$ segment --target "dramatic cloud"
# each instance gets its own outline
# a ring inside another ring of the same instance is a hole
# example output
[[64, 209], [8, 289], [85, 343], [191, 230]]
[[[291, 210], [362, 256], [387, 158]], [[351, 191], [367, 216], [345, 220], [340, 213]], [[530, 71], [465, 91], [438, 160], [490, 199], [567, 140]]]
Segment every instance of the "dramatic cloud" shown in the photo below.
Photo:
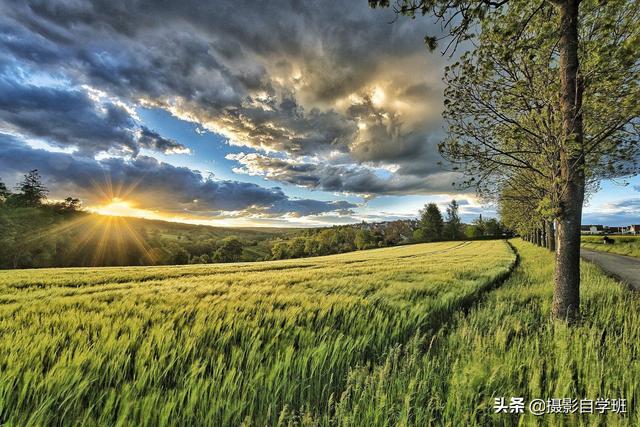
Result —
[[227, 154], [227, 159], [234, 160], [243, 166], [233, 169], [237, 173], [258, 176], [262, 176], [270, 180], [289, 183], [303, 187], [333, 192], [348, 193], [354, 193], [368, 197], [376, 195], [387, 195], [416, 194], [439, 191], [443, 189], [451, 190], [451, 182], [455, 179], [455, 175], [446, 172], [434, 173], [426, 178], [418, 176], [400, 176], [388, 170], [348, 164], [313, 163], [296, 160], [271, 157], [255, 153]]
[[38, 169], [54, 192], [51, 197], [80, 196], [86, 201], [93, 204], [101, 204], [116, 198], [127, 200], [146, 209], [186, 216], [214, 216], [230, 212], [237, 216], [250, 215], [279, 216], [286, 214], [297, 217], [328, 212], [344, 213], [356, 205], [342, 201], [330, 202], [302, 199], [290, 199], [279, 187], [265, 188], [255, 184], [224, 180], [215, 180], [190, 169], [160, 162], [153, 158], [141, 155], [130, 160], [114, 157], [97, 160], [87, 157], [79, 157], [65, 153], [52, 152], [27, 146], [9, 136], [0, 134], [0, 170], [4, 174], [3, 179], [16, 178], [29, 169]]
[[633, 198], [631, 199], [622, 200], [620, 201], [607, 203], [603, 205], [604, 210], [608, 211], [623, 212], [636, 212], [640, 211], [640, 198]]
[[[0, 19], [0, 43], [6, 52], [0, 56], [2, 70], [18, 68], [53, 75], [75, 87], [92, 87], [126, 104], [157, 107], [227, 137], [230, 143], [270, 153], [279, 152], [296, 161], [314, 160], [314, 175], [307, 187], [370, 194], [442, 193], [450, 190], [454, 176], [441, 173], [436, 145], [441, 137], [441, 78], [444, 58], [426, 53], [421, 43], [425, 32], [434, 30], [403, 19], [391, 24], [392, 10], [370, 10], [366, 3], [277, 1], [261, 2], [218, 1], [214, 7], [194, 0], [175, 2], [104, 0], [81, 2], [63, 0], [37, 1], [6, 1], [5, 13]], [[105, 103], [96, 112], [80, 92], [48, 89], [49, 93], [29, 96], [44, 96], [54, 104], [56, 97], [68, 97], [68, 113], [79, 117], [76, 130], [63, 111], [55, 111], [37, 104], [22, 105], [20, 112], [8, 113], [2, 120], [30, 135], [51, 138], [55, 144], [75, 144], [83, 151], [104, 150], [110, 141], [136, 153], [138, 148], [147, 147], [169, 152], [184, 149], [141, 128], [134, 131], [117, 103]], [[81, 131], [88, 128], [98, 114], [111, 126], [95, 126], [96, 139], [90, 141]], [[44, 116], [55, 117], [61, 127], [53, 129], [37, 125]], [[337, 179], [327, 167], [337, 155], [343, 159]], [[297, 183], [302, 177], [291, 177], [287, 171], [280, 180]], [[388, 170], [391, 177], [380, 177], [369, 168]]]
[[587, 207], [583, 215], [583, 223], [594, 224], [599, 224], [615, 226], [634, 224], [640, 223], [640, 198], [630, 198], [599, 204], [601, 205]]
[[77, 148], [81, 154], [93, 155], [99, 152], [116, 152], [137, 155], [141, 147], [167, 153], [188, 152], [187, 148], [175, 141], [164, 138], [155, 132], [139, 124], [126, 107], [108, 100], [101, 99], [95, 94], [76, 88], [39, 86], [0, 75], [0, 127], [4, 130], [31, 138], [41, 138], [51, 144], [63, 147], [68, 146]]

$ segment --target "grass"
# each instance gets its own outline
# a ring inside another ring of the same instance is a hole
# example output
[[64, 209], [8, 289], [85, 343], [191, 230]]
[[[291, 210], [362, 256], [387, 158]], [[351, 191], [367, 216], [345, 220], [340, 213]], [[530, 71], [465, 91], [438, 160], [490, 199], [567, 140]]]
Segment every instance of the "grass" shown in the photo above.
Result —
[[[505, 243], [499, 241], [425, 244], [282, 262], [204, 266], [44, 270], [0, 273], [0, 415], [8, 425], [277, 425], [374, 426], [411, 425], [486, 426], [493, 425], [640, 426], [640, 296], [627, 291], [592, 264], [582, 264], [582, 321], [573, 329], [550, 321], [553, 257], [548, 251], [515, 239], [521, 262], [499, 288], [486, 292], [495, 279], [506, 275], [515, 258]], [[544, 415], [493, 414], [494, 397], [553, 398], [627, 398], [628, 415]]]
[[[553, 259], [547, 251], [517, 240], [515, 245], [521, 255], [521, 263], [505, 283], [467, 313], [460, 313], [434, 336], [416, 336], [405, 346], [398, 345], [376, 369], [363, 368], [351, 372], [346, 390], [336, 404], [335, 415], [322, 417], [324, 425], [336, 420], [342, 425], [450, 425], [454, 426], [523, 425], [567, 425], [640, 426], [640, 415], [637, 411], [640, 395], [640, 297], [623, 289], [618, 283], [606, 277], [594, 265], [582, 263], [582, 311], [584, 318], [578, 327], [570, 328], [549, 321], [552, 290]], [[579, 399], [624, 398], [628, 400], [628, 415], [547, 415], [539, 417], [495, 414], [492, 408], [495, 397], [524, 397], [526, 401], [536, 398], [575, 398]]]
[[624, 255], [636, 257], [640, 257], [640, 236], [635, 236], [631, 235], [627, 236], [622, 236], [614, 235], [609, 237], [616, 243], [607, 245], [603, 244], [603, 236], [582, 236], [582, 242], [581, 246], [586, 249], [601, 251]]
[[[333, 256], [275, 262], [193, 266], [80, 269], [76, 268], [0, 272], [0, 423], [11, 425], [264, 425], [350, 421], [345, 408], [365, 395], [355, 393], [354, 384], [386, 364], [403, 348], [423, 348], [421, 337], [432, 335], [452, 314], [475, 299], [511, 269], [516, 256], [501, 240], [467, 243], [453, 242], [416, 245], [351, 253]], [[377, 421], [395, 420], [395, 412], [381, 412]]]

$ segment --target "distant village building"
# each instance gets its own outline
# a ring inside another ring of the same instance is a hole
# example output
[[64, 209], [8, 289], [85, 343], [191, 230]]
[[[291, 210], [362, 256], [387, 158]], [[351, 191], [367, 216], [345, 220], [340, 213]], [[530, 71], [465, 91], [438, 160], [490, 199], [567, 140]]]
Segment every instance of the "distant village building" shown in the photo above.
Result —
[[623, 234], [625, 231], [626, 227], [622, 226], [608, 226], [610, 227], [606, 227], [606, 232], [610, 234]]
[[581, 225], [581, 233], [589, 235], [616, 234], [625, 234], [640, 235], [640, 225], [636, 225], [622, 226], [614, 226], [592, 225]]
[[583, 225], [582, 224], [581, 229], [582, 234], [603, 234], [604, 230], [604, 226], [602, 225]]

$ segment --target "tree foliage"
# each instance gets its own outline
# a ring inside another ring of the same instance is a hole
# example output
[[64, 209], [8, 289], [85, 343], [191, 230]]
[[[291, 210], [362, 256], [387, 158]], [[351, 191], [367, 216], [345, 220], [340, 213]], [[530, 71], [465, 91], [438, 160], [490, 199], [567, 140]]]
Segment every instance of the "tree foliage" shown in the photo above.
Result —
[[459, 206], [458, 202], [454, 198], [447, 207], [446, 212], [446, 221], [444, 229], [444, 235], [446, 238], [454, 240], [460, 238], [462, 230], [461, 229], [462, 224], [461, 219], [459, 215]]
[[[584, 1], [582, 5], [584, 23], [581, 27], [581, 78], [583, 89], [584, 142], [578, 147], [563, 137], [561, 100], [559, 96], [559, 69], [557, 23], [555, 9], [547, 3], [512, 2], [509, 8], [485, 18], [476, 48], [462, 55], [461, 59], [446, 70], [445, 115], [450, 135], [440, 146], [440, 151], [456, 170], [462, 171], [467, 178], [461, 185], [475, 187], [486, 197], [497, 198], [504, 187], [511, 187], [511, 194], [534, 189], [543, 194], [534, 208], [554, 217], [566, 186], [560, 171], [561, 152], [579, 150], [584, 158], [585, 176], [592, 189], [603, 179], [632, 175], [637, 172], [637, 160], [639, 151], [637, 118], [640, 113], [640, 105], [634, 101], [640, 94], [638, 84], [639, 71], [638, 48], [630, 45], [640, 45], [634, 22], [638, 21], [638, 10], [628, 2], [608, 2], [603, 12], [594, 2]], [[528, 25], [522, 28], [522, 21], [528, 17]]]
[[243, 249], [242, 244], [236, 236], [230, 236], [223, 239], [219, 248], [214, 252], [213, 256], [213, 260], [217, 262], [236, 262], [240, 261]]
[[428, 242], [441, 240], [443, 236], [444, 226], [444, 221], [439, 208], [435, 203], [429, 203], [420, 211], [419, 224], [418, 228], [414, 232], [414, 241]]
[[[440, 151], [450, 164], [466, 176], [465, 185], [475, 187], [480, 194], [496, 198], [514, 195], [520, 199], [522, 177], [532, 186], [543, 189], [542, 196], [535, 198], [537, 215], [553, 218], [558, 231], [552, 316], [571, 322], [579, 316], [580, 258], [580, 223], [586, 190], [603, 179], [627, 176], [637, 171], [638, 142], [640, 38], [638, 31], [639, 8], [636, 0], [548, 0], [532, 2], [512, 0], [494, 1], [396, 0], [396, 12], [414, 17], [417, 12], [434, 17], [447, 30], [455, 49], [458, 42], [474, 38], [473, 49], [462, 55], [461, 59], [446, 71], [445, 114], [451, 136], [440, 145]], [[389, 6], [389, 0], [369, 1], [372, 6]], [[476, 38], [473, 33], [477, 28], [480, 32]]]
[[4, 202], [10, 194], [10, 193], [5, 184], [1, 181], [0, 182], [0, 203], [4, 203]]
[[46, 200], [48, 191], [42, 182], [42, 179], [37, 169], [33, 169], [25, 175], [23, 181], [16, 188], [21, 192], [15, 195], [17, 204], [26, 207], [36, 207], [41, 205]]

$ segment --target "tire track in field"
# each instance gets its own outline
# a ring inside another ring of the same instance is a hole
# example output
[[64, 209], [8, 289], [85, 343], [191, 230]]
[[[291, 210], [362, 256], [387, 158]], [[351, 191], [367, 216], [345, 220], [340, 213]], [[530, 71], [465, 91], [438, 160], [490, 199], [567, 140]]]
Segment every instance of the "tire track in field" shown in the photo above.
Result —
[[[502, 286], [511, 276], [515, 270], [519, 267], [521, 259], [518, 251], [507, 239], [505, 242], [515, 256], [514, 260], [507, 271], [489, 283], [468, 296], [462, 299], [462, 302], [448, 312], [448, 316], [442, 317], [440, 322], [428, 329], [433, 333], [433, 338], [442, 338], [447, 336], [453, 329], [444, 326], [451, 322], [454, 312], [463, 312], [465, 319], [472, 308], [477, 307], [485, 301], [490, 292]], [[437, 347], [437, 342], [432, 340], [429, 346], [428, 350]], [[438, 330], [445, 330], [444, 334], [437, 336]], [[455, 320], [456, 324], [460, 320]]]
[[[152, 274], [135, 278], [125, 277], [126, 278], [110, 277], [90, 282], [60, 283], [48, 283], [38, 282], [24, 283], [24, 282], [7, 285], [4, 289], [11, 289], [21, 291], [27, 291], [31, 289], [41, 290], [44, 289], [49, 290], [53, 288], [78, 288], [100, 286], [116, 284], [142, 283], [155, 280], [186, 279], [197, 277], [212, 276], [221, 274], [266, 272], [293, 269], [304, 269], [318, 267], [315, 263], [302, 264], [262, 267], [250, 267], [252, 268], [234, 270], [221, 268], [220, 271], [209, 270], [200, 272], [193, 272], [182, 274], [172, 274], [164, 275], [161, 273]], [[177, 266], [167, 266], [168, 270]], [[78, 267], [81, 268], [92, 268], [90, 267]]]
[[[396, 256], [392, 256], [385, 258], [379, 258], [379, 260], [400, 259], [414, 258], [418, 258], [423, 256], [448, 252], [456, 249], [460, 249], [473, 242], [469, 241], [466, 241], [453, 246], [443, 249], [436, 250], [434, 251], [422, 252], [418, 254], [404, 255]], [[348, 265], [359, 263], [370, 262], [370, 259], [363, 259], [359, 260], [345, 261], [340, 264], [350, 264]]]
[[[401, 354], [405, 354], [407, 344], [419, 329], [424, 336], [431, 335], [432, 338], [430, 343], [424, 346], [424, 352], [430, 351], [437, 346], [436, 338], [441, 338], [446, 336], [452, 328], [447, 328], [445, 334], [439, 334], [439, 331], [443, 329], [445, 325], [451, 321], [455, 313], [462, 311], [466, 317], [470, 309], [484, 301], [489, 292], [499, 287], [507, 281], [520, 263], [520, 257], [516, 248], [507, 240], [504, 241], [515, 256], [513, 261], [505, 272], [500, 274], [483, 286], [477, 289], [454, 304], [443, 307], [439, 310], [433, 310], [423, 321], [425, 328], [421, 330], [420, 325], [401, 339], [387, 346], [387, 350], [398, 345], [401, 347]], [[381, 354], [371, 355], [366, 362], [375, 360], [369, 368], [369, 372], [375, 372], [386, 363], [384, 352]], [[471, 241], [467, 241], [448, 249], [436, 251], [439, 252], [444, 252], [466, 246], [472, 243]], [[348, 379], [345, 378], [340, 391], [337, 395], [341, 395], [348, 383]], [[333, 415], [334, 414], [330, 414], [330, 419]]]
[[[465, 241], [461, 243], [452, 247], [447, 248], [435, 251], [428, 252], [422, 253], [425, 254], [436, 254], [448, 252], [456, 249], [460, 249], [472, 243], [471, 241]], [[397, 258], [414, 258], [420, 255], [405, 255], [396, 257]]]
[[[520, 255], [516, 248], [506, 239], [504, 244], [508, 245], [515, 257], [507, 271], [499, 275], [494, 279], [468, 296], [463, 298], [460, 302], [448, 308], [429, 316], [425, 322], [429, 326], [423, 330], [420, 338], [428, 338], [429, 334], [431, 338], [430, 342], [425, 341], [421, 346], [420, 356], [435, 351], [439, 351], [441, 342], [446, 339], [460, 321], [466, 319], [470, 310], [484, 302], [491, 291], [495, 290], [507, 281], [520, 264]], [[407, 343], [416, 335], [408, 335], [404, 341], [395, 343], [389, 346], [390, 349], [393, 345], [400, 345], [400, 353], [398, 357], [400, 359], [407, 355]], [[382, 370], [387, 362], [384, 356], [379, 360], [368, 368], [370, 375], [374, 375]], [[341, 402], [339, 399], [332, 408], [331, 413], [328, 414], [329, 419], [334, 419], [335, 409]], [[461, 318], [453, 318], [453, 314], [461, 310], [465, 315]], [[348, 379], [344, 386], [348, 386]], [[451, 327], [446, 326], [451, 323]], [[468, 244], [472, 242], [464, 242]]]

